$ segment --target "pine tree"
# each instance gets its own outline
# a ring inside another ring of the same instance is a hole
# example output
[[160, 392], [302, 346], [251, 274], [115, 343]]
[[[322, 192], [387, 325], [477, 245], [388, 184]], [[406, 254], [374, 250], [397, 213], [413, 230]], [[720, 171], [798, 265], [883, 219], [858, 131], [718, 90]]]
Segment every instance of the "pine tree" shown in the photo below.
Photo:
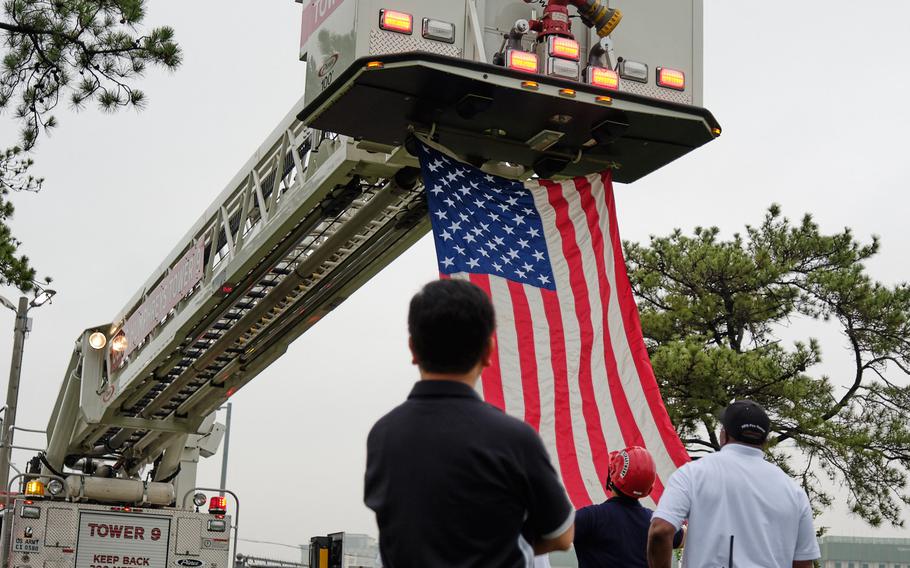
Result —
[[[759, 227], [747, 226], [744, 234], [722, 241], [717, 228], [697, 228], [690, 237], [677, 230], [667, 237], [652, 237], [648, 245], [626, 243], [630, 276], [641, 310], [644, 333], [667, 408], [680, 435], [693, 455], [719, 450], [717, 432], [719, 411], [734, 398], [752, 398], [767, 407], [774, 424], [768, 452], [771, 458], [802, 483], [818, 511], [829, 506], [834, 498], [845, 500], [852, 511], [875, 527], [885, 521], [902, 527], [901, 504], [910, 504], [908, 477], [910, 470], [910, 288], [905, 282], [891, 287], [872, 280], [863, 264], [880, 250], [877, 237], [865, 244], [857, 241], [849, 229], [827, 236], [807, 214], [799, 224], [793, 224], [773, 205]], [[822, 348], [812, 337], [786, 346], [776, 334], [797, 317], [809, 317], [838, 327], [850, 349], [852, 364], [830, 378], [815, 371], [822, 360]], [[830, 479], [838, 490], [836, 496], [819, 485], [820, 476]]]
[[0, 14], [0, 111], [10, 108], [21, 125], [18, 141], [10, 141], [10, 148], [0, 153], [0, 284], [10, 284], [29, 291], [34, 285], [35, 272], [27, 257], [18, 253], [19, 241], [14, 238], [6, 222], [13, 215], [13, 207], [9, 200], [9, 192], [40, 191], [44, 180], [30, 174], [33, 161], [27, 155], [34, 147], [40, 136], [56, 126], [57, 121], [53, 113], [61, 103], [77, 109], [91, 103], [111, 112], [124, 107], [142, 108], [146, 100], [144, 93], [131, 84], [133, 79], [141, 76], [149, 65], [173, 69], [181, 64], [181, 53], [170, 27], [158, 27], [141, 34], [145, 11], [146, 0], [4, 0]]

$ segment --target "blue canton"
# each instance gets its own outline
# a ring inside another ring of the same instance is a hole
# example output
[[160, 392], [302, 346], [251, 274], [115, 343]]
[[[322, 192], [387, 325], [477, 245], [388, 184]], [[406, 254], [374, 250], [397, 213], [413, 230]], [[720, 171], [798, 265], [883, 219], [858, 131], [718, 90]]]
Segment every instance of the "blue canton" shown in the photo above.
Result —
[[520, 182], [486, 174], [480, 170], [458, 162], [431, 148], [421, 146], [421, 167], [427, 195], [440, 272], [445, 274], [468, 273], [497, 275], [516, 282], [555, 291], [554, 277], [544, 235], [543, 225], [530, 191]]

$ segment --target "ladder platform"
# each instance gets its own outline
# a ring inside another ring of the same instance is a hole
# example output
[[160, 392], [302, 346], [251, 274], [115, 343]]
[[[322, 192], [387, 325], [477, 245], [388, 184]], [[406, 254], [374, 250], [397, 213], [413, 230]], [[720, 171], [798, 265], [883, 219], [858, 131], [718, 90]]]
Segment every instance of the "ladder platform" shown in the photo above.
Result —
[[557, 175], [575, 176], [613, 168], [615, 181], [629, 184], [712, 140], [721, 133], [719, 124], [707, 109], [535, 74], [524, 73], [497, 66], [422, 52], [366, 57], [355, 62], [297, 116], [311, 127], [395, 147], [405, 142], [410, 128], [433, 133], [434, 140], [477, 165], [489, 160], [532, 167], [543, 177]]

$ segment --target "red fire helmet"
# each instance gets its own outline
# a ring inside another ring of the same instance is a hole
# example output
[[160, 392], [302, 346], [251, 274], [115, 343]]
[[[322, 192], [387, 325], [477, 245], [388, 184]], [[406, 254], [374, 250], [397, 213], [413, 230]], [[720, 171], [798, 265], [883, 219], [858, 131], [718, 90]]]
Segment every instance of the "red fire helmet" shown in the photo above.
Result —
[[608, 475], [608, 486], [612, 485], [624, 495], [638, 499], [645, 497], [651, 493], [656, 477], [656, 468], [655, 463], [649, 451], [643, 447], [634, 446], [610, 453]]

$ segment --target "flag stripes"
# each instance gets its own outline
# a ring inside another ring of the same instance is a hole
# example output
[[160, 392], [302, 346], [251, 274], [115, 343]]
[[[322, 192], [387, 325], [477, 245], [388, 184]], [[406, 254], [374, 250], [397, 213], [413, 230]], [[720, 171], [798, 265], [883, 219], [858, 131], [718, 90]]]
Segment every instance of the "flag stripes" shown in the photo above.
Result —
[[485, 400], [526, 421], [540, 433], [573, 502], [578, 508], [605, 499], [609, 452], [634, 445], [647, 447], [654, 457], [659, 474], [651, 498], [657, 501], [670, 474], [689, 459], [664, 408], [642, 336], [640, 321], [628, 279], [616, 218], [616, 211], [610, 172], [558, 182], [541, 180], [520, 184], [487, 175], [428, 150], [420, 161], [437, 168], [423, 173], [428, 186], [437, 190], [428, 194], [441, 276], [469, 280], [484, 290], [492, 299], [497, 316], [496, 349], [491, 366], [483, 372], [480, 389]]

